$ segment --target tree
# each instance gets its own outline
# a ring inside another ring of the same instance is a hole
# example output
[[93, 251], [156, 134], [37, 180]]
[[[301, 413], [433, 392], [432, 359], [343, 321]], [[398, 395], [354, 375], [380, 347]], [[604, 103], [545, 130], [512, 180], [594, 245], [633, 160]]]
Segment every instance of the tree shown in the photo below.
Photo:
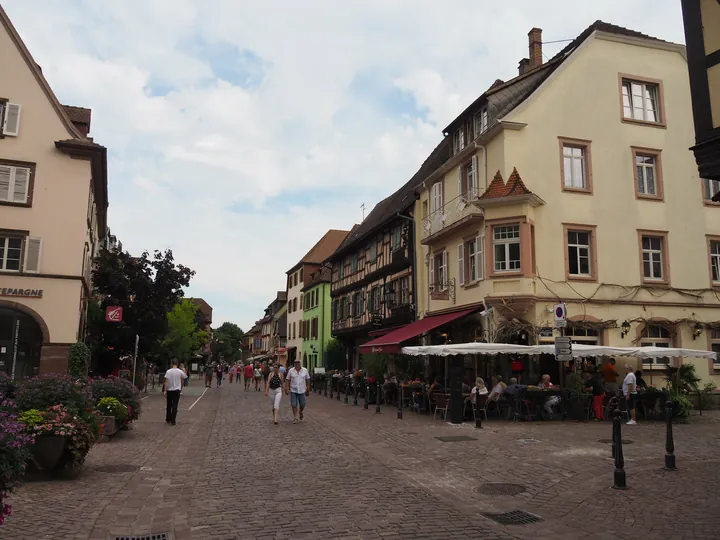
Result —
[[241, 355], [241, 350], [242, 340], [244, 333], [242, 329], [235, 324], [230, 322], [225, 322], [216, 329], [213, 330], [213, 336], [212, 351], [213, 355], [219, 358], [219, 354], [225, 359], [235, 361], [239, 359]]
[[195, 316], [199, 308], [195, 303], [187, 299], [183, 299], [177, 303], [167, 315], [168, 327], [168, 333], [163, 342], [167, 352], [173, 357], [181, 361], [187, 361], [203, 347], [209, 341], [209, 333], [199, 326]]
[[[100, 301], [88, 308], [88, 335], [94, 350], [94, 358], [101, 373], [107, 373], [120, 356], [133, 354], [136, 334], [140, 336], [139, 355], [148, 357], [160, 354], [163, 340], [168, 332], [167, 314], [184, 295], [182, 287], [187, 287], [195, 272], [188, 267], [175, 263], [171, 250], [155, 251], [152, 256], [145, 252], [139, 257], [134, 257], [125, 252], [102, 250], [96, 259], [93, 274], [93, 294]], [[105, 311], [107, 306], [119, 306], [123, 308], [123, 320], [119, 322], [105, 322]]]

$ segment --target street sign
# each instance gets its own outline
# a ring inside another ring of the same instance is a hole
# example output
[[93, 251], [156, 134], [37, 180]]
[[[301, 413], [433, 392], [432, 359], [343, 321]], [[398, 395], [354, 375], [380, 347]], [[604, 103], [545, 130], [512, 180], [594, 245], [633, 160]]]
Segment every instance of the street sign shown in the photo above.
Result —
[[553, 312], [554, 310], [554, 328], [565, 328], [567, 325], [566, 315], [567, 316], [566, 306], [563, 302], [558, 304], [554, 305]]
[[106, 309], [106, 318], [105, 316], [107, 322], [122, 322], [123, 308], [119, 306], [108, 306]]
[[555, 337], [555, 353], [557, 361], [566, 362], [572, 360], [572, 346], [570, 337]]

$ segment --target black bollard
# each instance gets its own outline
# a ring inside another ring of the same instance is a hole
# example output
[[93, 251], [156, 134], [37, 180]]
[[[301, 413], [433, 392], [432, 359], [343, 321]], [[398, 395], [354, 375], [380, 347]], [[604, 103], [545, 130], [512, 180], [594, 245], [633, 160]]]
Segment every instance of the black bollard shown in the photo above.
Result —
[[353, 385], [354, 391], [354, 395], [353, 404], [354, 406], [358, 406], [358, 385], [357, 380]]
[[376, 396], [376, 409], [375, 413], [378, 414], [381, 412], [380, 409], [380, 398], [381, 386], [379, 381], [379, 379], [377, 383]]
[[370, 388], [369, 384], [366, 383], [366, 389], [364, 401], [364, 409], [367, 410], [369, 409], [369, 405], [368, 407], [369, 401], [369, 388]]
[[482, 428], [482, 420], [480, 408], [480, 394], [478, 390], [480, 389], [476, 388], [475, 401], [475, 426], [478, 430]]
[[398, 397], [398, 403], [397, 418], [402, 420], [403, 416], [403, 394], [402, 396], [403, 389], [402, 384], [398, 383], [397, 395]]
[[327, 399], [328, 395], [328, 391], [327, 393], [328, 385], [328, 378], [326, 374], [324, 382], [324, 395]]
[[330, 399], [334, 398], [333, 397], [333, 383], [335, 382], [335, 378], [331, 378], [330, 383]]
[[344, 403], [347, 404], [349, 403], [349, 396], [350, 386], [349, 379], [346, 379], [345, 382], [345, 394]]
[[672, 426], [673, 410], [673, 404], [672, 400], [668, 400], [665, 405], [666, 423], [667, 423], [666, 434], [665, 470], [670, 471], [677, 471], [674, 451], [674, 442]]
[[621, 412], [619, 408], [614, 410], [613, 415], [614, 438], [616, 442], [615, 457], [615, 465], [613, 489], [623, 490], [627, 489], [626, 476], [624, 469], [624, 460], [622, 448], [621, 422]]
[[613, 421], [611, 423], [612, 434], [611, 457], [615, 460], [616, 452], [616, 433], [614, 421], [614, 411], [618, 409], [618, 404], [616, 403], [611, 413]]

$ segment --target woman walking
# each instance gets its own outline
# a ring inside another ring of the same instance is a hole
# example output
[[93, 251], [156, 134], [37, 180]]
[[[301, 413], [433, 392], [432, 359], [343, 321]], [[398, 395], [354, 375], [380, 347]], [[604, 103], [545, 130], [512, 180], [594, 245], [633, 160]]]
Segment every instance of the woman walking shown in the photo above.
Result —
[[260, 391], [260, 383], [262, 379], [263, 376], [259, 364], [256, 364], [254, 371], [254, 375], [255, 387], [256, 391]]
[[276, 362], [273, 366], [273, 370], [268, 378], [266, 383], [265, 396], [270, 396], [272, 405], [273, 419], [275, 425], [278, 425], [279, 415], [279, 408], [281, 400], [284, 380], [284, 375], [280, 373], [279, 366]]

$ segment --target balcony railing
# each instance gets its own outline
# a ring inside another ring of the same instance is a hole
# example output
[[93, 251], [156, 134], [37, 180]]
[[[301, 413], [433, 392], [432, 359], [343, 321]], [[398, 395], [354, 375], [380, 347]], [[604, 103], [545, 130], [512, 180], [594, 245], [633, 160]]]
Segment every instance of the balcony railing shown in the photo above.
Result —
[[479, 189], [476, 187], [463, 194], [455, 198], [443, 205], [443, 207], [431, 213], [422, 220], [422, 228], [421, 239], [424, 240], [456, 223], [465, 218], [472, 215], [483, 216], [483, 209], [478, 205]]

